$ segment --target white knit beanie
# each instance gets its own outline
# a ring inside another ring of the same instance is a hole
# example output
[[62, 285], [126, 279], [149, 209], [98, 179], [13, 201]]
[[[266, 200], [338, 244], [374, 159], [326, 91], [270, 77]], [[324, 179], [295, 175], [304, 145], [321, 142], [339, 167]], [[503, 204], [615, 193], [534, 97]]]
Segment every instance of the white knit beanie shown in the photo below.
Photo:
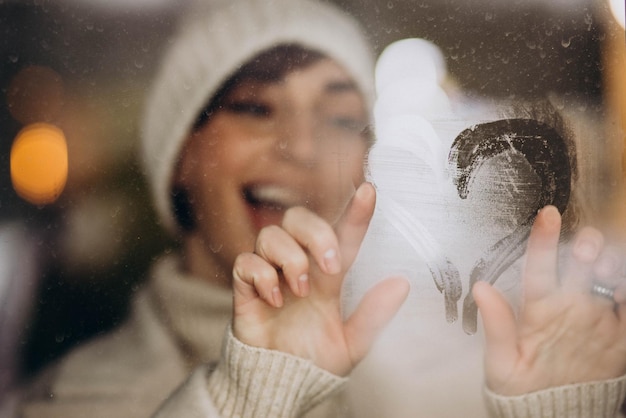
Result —
[[370, 110], [373, 103], [374, 89], [374, 57], [367, 40], [356, 21], [335, 6], [312, 0], [213, 0], [201, 13], [197, 11], [182, 21], [181, 30], [171, 43], [147, 98], [141, 133], [141, 157], [160, 220], [170, 233], [178, 229], [173, 214], [171, 193], [174, 172], [183, 144], [199, 114], [222, 85], [243, 65], [260, 53], [278, 45], [289, 43], [319, 51], [339, 63], [353, 78], [364, 95]]

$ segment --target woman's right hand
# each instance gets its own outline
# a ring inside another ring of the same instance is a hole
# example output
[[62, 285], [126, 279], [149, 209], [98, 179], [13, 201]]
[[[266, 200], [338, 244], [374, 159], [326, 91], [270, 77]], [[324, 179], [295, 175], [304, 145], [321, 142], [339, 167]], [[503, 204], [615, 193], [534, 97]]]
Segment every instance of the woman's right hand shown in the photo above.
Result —
[[234, 265], [234, 306], [233, 335], [247, 345], [281, 351], [311, 360], [319, 367], [341, 376], [348, 374], [369, 350], [379, 332], [393, 317], [407, 297], [409, 290], [408, 281], [402, 278], [390, 278], [378, 283], [366, 294], [353, 314], [345, 320], [341, 310], [341, 289], [345, 275], [356, 257], [374, 211], [375, 201], [375, 189], [370, 183], [364, 183], [359, 187], [340, 220], [334, 227], [304, 207], [291, 208], [286, 212], [281, 226], [265, 227], [258, 236], [254, 253], [245, 253], [238, 256]]

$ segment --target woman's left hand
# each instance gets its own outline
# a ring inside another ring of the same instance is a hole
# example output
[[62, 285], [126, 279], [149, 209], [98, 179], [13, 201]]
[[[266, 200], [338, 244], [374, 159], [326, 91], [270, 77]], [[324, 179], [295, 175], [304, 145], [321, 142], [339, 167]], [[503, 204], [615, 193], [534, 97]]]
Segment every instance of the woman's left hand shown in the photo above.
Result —
[[[521, 310], [517, 319], [509, 304], [494, 288], [483, 282], [476, 283], [473, 292], [483, 320], [486, 339], [485, 365], [486, 369], [486, 382], [489, 389], [498, 394], [512, 396], [563, 385], [604, 380], [621, 376], [626, 372], [626, 280], [623, 276], [623, 259], [615, 248], [607, 246], [601, 233], [593, 228], [584, 228], [575, 237], [570, 255], [562, 272], [558, 268], [558, 247], [561, 219], [556, 207], [546, 207], [538, 214], [529, 239], [523, 278], [524, 289]], [[604, 297], [592, 291], [595, 284], [607, 289]]]

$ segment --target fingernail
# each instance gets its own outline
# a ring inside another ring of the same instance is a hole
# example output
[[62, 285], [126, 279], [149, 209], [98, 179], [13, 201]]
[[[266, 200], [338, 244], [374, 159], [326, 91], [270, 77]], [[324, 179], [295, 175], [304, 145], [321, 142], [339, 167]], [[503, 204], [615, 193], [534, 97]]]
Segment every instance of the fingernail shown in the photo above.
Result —
[[300, 295], [300, 296], [304, 297], [308, 296], [309, 292], [309, 288], [308, 275], [306, 274], [302, 274], [298, 279], [298, 287]]
[[327, 274], [335, 274], [339, 273], [341, 268], [338, 257], [337, 251], [334, 249], [330, 249], [325, 252], [324, 257], [325, 266]]
[[559, 217], [560, 215], [558, 209], [555, 208], [557, 207], [551, 206], [547, 206], [540, 210], [541, 211], [544, 218], [544, 222], [549, 225], [554, 225], [559, 221]]
[[272, 290], [272, 299], [275, 307], [281, 308], [283, 304], [283, 300], [282, 295], [279, 288], [275, 286]]

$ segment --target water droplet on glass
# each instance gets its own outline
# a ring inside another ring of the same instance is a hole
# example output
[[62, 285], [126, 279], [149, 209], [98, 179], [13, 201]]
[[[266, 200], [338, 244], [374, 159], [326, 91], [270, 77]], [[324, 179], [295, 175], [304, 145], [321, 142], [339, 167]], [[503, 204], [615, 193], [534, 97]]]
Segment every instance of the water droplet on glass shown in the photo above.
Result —
[[571, 45], [572, 37], [567, 38], [569, 39], [563, 39], [561, 40], [561, 44], [564, 48], [568, 48]]
[[387, 4], [388, 9], [393, 9], [394, 5], [393, 2], [389, 1]]
[[584, 20], [587, 25], [587, 31], [591, 31], [593, 23], [593, 18], [591, 14], [586, 14]]
[[210, 250], [214, 253], [218, 253], [222, 250], [223, 246], [222, 244], [211, 244], [210, 246]]
[[9, 55], [8, 58], [9, 62], [13, 63], [17, 63], [19, 59], [20, 58], [16, 55]]

